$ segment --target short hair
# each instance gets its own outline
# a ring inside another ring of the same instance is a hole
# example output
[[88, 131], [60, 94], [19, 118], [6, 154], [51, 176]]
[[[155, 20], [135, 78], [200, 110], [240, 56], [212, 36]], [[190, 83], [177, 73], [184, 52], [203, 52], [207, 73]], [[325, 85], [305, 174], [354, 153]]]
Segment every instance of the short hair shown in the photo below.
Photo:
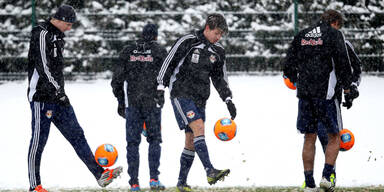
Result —
[[321, 16], [320, 20], [323, 22], [330, 24], [335, 23], [333, 22], [338, 22], [341, 28], [342, 24], [343, 26], [344, 20], [342, 14], [335, 10], [331, 10], [333, 9], [329, 10], [328, 10], [324, 12]]
[[228, 26], [226, 20], [222, 14], [214, 13], [216, 14], [212, 14], [208, 15], [207, 19], [206, 20], [205, 27], [207, 26], [212, 30], [218, 28], [223, 31], [224, 34], [227, 34], [228, 32]]

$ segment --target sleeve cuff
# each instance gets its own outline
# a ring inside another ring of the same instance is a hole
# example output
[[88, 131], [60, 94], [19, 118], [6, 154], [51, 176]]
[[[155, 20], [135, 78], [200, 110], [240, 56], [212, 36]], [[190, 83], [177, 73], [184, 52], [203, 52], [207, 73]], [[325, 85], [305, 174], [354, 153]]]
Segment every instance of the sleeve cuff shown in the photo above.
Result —
[[160, 84], [157, 86], [157, 90], [159, 90], [164, 91], [165, 89], [164, 85]]

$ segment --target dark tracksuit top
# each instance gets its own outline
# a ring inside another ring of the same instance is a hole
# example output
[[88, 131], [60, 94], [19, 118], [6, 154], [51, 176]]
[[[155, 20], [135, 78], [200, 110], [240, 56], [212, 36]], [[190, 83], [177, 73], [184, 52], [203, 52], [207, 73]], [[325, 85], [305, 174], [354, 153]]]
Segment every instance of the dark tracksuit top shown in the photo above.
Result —
[[286, 59], [283, 67], [284, 75], [288, 77], [292, 82], [297, 83], [297, 98], [305, 98], [334, 99], [337, 95], [337, 89], [348, 89], [352, 82], [352, 73], [349, 58], [343, 34], [338, 30], [331, 27], [330, 24], [320, 22], [316, 25], [305, 29], [299, 32], [294, 38], [288, 51]]
[[30, 102], [35, 101], [41, 102], [56, 103], [56, 94], [59, 92], [64, 93], [64, 84], [63, 69], [64, 65], [63, 60], [63, 53], [65, 41], [64, 40], [65, 34], [58, 29], [48, 21], [44, 21], [33, 28], [28, 56], [28, 78], [29, 82], [28, 93], [28, 98]]
[[160, 88], [168, 86], [170, 91], [171, 98], [178, 98], [176, 97], [192, 99], [198, 107], [205, 108], [206, 101], [209, 97], [210, 93], [210, 78], [223, 101], [233, 96], [228, 85], [225, 60], [225, 50], [219, 43], [211, 44], [205, 37], [202, 30], [201, 30], [191, 34], [186, 35], [178, 39], [169, 52], [168, 55], [164, 61], [157, 79]]
[[139, 40], [135, 43], [127, 46], [120, 52], [119, 61], [114, 68], [114, 72], [111, 84], [115, 96], [119, 102], [124, 102], [126, 107], [134, 106], [137, 107], [156, 107], [155, 99], [157, 83], [156, 79], [163, 61], [167, 53], [166, 49], [155, 41], [151, 41], [147, 42], [143, 40]]

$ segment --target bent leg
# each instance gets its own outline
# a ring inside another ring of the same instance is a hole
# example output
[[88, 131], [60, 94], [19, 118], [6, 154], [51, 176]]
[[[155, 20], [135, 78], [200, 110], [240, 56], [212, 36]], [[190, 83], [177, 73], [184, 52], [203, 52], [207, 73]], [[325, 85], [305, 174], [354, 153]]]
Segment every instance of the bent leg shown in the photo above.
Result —
[[189, 127], [192, 129], [194, 137], [193, 141], [194, 145], [194, 147], [207, 173], [208, 174], [213, 167], [210, 160], [209, 155], [208, 149], [205, 141], [204, 130], [204, 123], [202, 119], [198, 119], [194, 121], [190, 123], [189, 122]]

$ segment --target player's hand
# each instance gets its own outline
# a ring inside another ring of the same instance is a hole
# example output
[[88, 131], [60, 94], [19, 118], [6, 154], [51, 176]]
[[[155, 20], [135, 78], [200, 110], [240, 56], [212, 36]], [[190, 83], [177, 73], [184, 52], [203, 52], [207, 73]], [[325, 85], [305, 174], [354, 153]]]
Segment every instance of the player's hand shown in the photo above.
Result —
[[344, 99], [345, 101], [343, 103], [343, 107], [347, 107], [345, 108], [350, 109], [352, 106], [353, 100], [357, 98], [359, 96], [359, 92], [356, 85], [351, 85], [350, 88], [344, 91]]
[[118, 107], [117, 111], [119, 115], [125, 119], [125, 106], [124, 102], [120, 102], [118, 103]]
[[231, 119], [234, 120], [236, 116], [236, 108], [231, 99], [229, 99], [224, 103], [226, 103], [228, 110], [231, 116]]
[[59, 90], [59, 91], [56, 92], [56, 96], [55, 101], [56, 99], [57, 104], [64, 106], [70, 106], [70, 103], [68, 98], [64, 92], [64, 91]]
[[156, 103], [157, 108], [162, 108], [164, 104], [165, 100], [164, 99], [164, 90], [157, 90], [156, 95], [156, 97], [154, 99]]

